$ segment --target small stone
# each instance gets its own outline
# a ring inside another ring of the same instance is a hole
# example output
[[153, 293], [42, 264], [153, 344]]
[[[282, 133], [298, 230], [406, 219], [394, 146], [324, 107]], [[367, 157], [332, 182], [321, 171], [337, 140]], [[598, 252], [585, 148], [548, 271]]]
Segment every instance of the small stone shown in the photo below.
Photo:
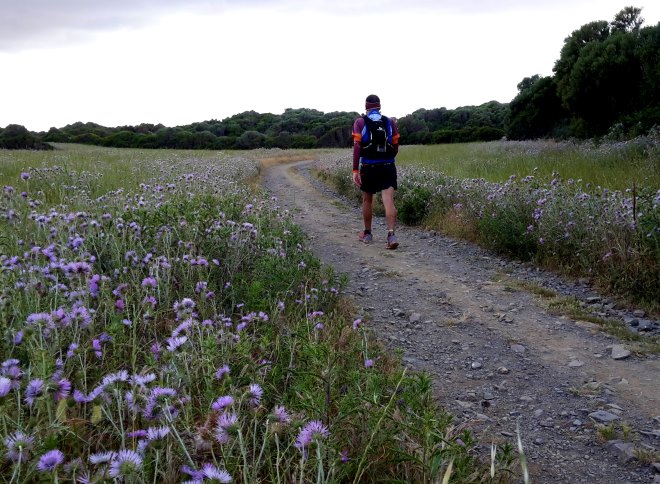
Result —
[[657, 462], [652, 464], [652, 468], [653, 468], [655, 472], [660, 474], [660, 462]]
[[633, 311], [633, 316], [637, 318], [642, 318], [646, 315], [645, 311], [641, 310], [637, 310]]
[[652, 331], [653, 330], [655, 325], [652, 321], [648, 320], [641, 320], [639, 321], [638, 330], [644, 332], [648, 331]]
[[495, 398], [493, 394], [489, 392], [484, 392], [483, 395], [483, 399], [486, 400], [493, 400]]
[[544, 444], [546, 442], [541, 438], [537, 438], [532, 442], [536, 445], [539, 446]]
[[587, 304], [593, 304], [601, 302], [602, 299], [603, 298], [595, 296], [597, 297], [587, 297], [586, 300]]
[[571, 423], [575, 426], [582, 426], [582, 424], [583, 424], [581, 420], [577, 419], [576, 419]]
[[621, 360], [627, 358], [631, 355], [631, 352], [627, 349], [626, 349], [624, 345], [620, 344], [616, 344], [612, 346], [611, 353], [611, 358], [615, 360]]
[[619, 416], [609, 412], [601, 410], [599, 410], [589, 414], [588, 416], [593, 419], [597, 421], [603, 423], [607, 423], [619, 419]]
[[534, 411], [534, 416], [537, 418], [541, 416], [544, 412], [544, 410], [540, 409], [538, 409]]
[[639, 323], [639, 320], [636, 318], [624, 317], [624, 323], [630, 326], [636, 327]]
[[515, 344], [511, 346], [511, 350], [515, 353], [520, 354], [524, 354], [526, 350], [526, 349], [523, 345]]
[[518, 399], [523, 402], [530, 403], [534, 401], [534, 398], [530, 396], [522, 396]]
[[482, 368], [483, 365], [479, 362], [474, 362], [471, 364], [471, 368], [476, 370]]
[[497, 369], [497, 372], [500, 374], [509, 374], [510, 372], [511, 371], [507, 368], [502, 366]]
[[568, 364], [569, 367], [573, 368], [582, 367], [584, 364], [585, 363], [580, 360], [574, 359], [576, 360], [571, 360]]
[[409, 318], [409, 320], [411, 323], [415, 323], [420, 321], [422, 316], [418, 313], [412, 313]]
[[474, 406], [472, 403], [458, 400], [456, 400], [456, 403], [463, 409], [470, 409]]
[[635, 447], [632, 443], [619, 440], [612, 441], [608, 441], [607, 446], [624, 462], [629, 462], [636, 459], [635, 452]]
[[514, 435], [513, 433], [506, 431], [500, 431], [501, 435], [508, 437], [513, 437]]
[[396, 308], [393, 309], [393, 313], [396, 317], [400, 317], [405, 316], [405, 312], [403, 310]]

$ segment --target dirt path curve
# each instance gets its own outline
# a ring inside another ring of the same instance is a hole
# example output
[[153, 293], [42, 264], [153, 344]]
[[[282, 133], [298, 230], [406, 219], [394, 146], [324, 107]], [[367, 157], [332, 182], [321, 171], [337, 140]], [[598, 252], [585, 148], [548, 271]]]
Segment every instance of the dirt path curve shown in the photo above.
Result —
[[310, 245], [322, 262], [349, 276], [348, 291], [379, 338], [390, 348], [402, 348], [405, 362], [413, 369], [427, 371], [434, 379], [438, 401], [455, 416], [455, 420], [471, 427], [485, 447], [481, 449], [486, 456], [491, 442], [514, 442], [518, 424], [529, 463], [533, 482], [600, 483], [653, 482], [653, 471], [650, 466], [628, 458], [631, 451], [624, 443], [617, 446], [599, 443], [593, 413], [599, 410], [632, 428], [624, 440], [634, 441], [636, 447], [651, 451], [660, 445], [660, 359], [653, 357], [612, 360], [609, 347], [618, 342], [593, 325], [547, 314], [536, 296], [496, 281], [496, 275], [507, 274], [512, 278], [533, 276], [535, 280], [546, 281], [556, 290], [578, 290], [569, 283], [525, 266], [505, 261], [475, 246], [416, 228], [400, 227], [397, 232], [401, 245], [397, 251], [384, 250], [385, 228], [383, 219], [375, 218], [373, 245], [358, 244], [357, 233], [362, 227], [359, 208], [350, 205], [316, 182], [309, 173], [311, 161], [265, 167], [262, 185], [288, 209], [310, 239]]

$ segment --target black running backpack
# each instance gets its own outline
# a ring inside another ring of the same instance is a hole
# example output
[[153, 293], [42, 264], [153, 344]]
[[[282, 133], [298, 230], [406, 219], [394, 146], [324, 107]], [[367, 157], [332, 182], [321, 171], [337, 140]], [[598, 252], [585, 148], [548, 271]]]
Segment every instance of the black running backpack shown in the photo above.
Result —
[[365, 115], [363, 118], [365, 122], [366, 132], [362, 137], [361, 150], [360, 154], [364, 158], [372, 160], [393, 160], [395, 156], [395, 152], [392, 143], [392, 131], [390, 119], [382, 115], [379, 120], [373, 120]]

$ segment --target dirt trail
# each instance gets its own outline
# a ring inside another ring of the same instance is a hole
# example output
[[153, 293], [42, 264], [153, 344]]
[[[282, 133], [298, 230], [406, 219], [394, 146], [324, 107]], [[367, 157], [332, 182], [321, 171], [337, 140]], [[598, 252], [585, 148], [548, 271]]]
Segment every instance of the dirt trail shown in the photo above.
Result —
[[362, 228], [359, 208], [348, 204], [309, 176], [310, 161], [265, 166], [262, 184], [287, 208], [310, 238], [310, 246], [323, 262], [350, 276], [348, 291], [374, 331], [388, 347], [404, 349], [404, 361], [413, 369], [427, 371], [434, 378], [437, 398], [458, 420], [472, 428], [488, 452], [491, 441], [515, 443], [515, 427], [519, 426], [534, 482], [600, 483], [653, 482], [653, 469], [627, 457], [625, 444], [618, 447], [599, 444], [594, 420], [588, 415], [600, 409], [633, 428], [628, 440], [634, 440], [636, 447], [651, 451], [660, 445], [660, 359], [653, 357], [612, 360], [610, 346], [619, 342], [598, 330], [597, 326], [548, 314], [536, 296], [496, 281], [498, 273], [548, 282], [554, 290], [576, 290], [570, 282], [500, 258], [470, 244], [415, 228], [401, 227], [396, 231], [402, 246], [396, 251], [384, 250], [386, 232], [383, 219], [375, 218], [373, 245], [357, 243], [357, 232]]

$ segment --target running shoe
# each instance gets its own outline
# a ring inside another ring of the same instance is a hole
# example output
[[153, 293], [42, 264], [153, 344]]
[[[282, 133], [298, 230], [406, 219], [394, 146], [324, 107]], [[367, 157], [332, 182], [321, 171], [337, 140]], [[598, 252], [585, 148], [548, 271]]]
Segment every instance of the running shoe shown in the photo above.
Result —
[[387, 243], [386, 248], [389, 250], [394, 250], [398, 248], [399, 244], [396, 236], [394, 233], [390, 233], [387, 237]]
[[362, 232], [359, 232], [359, 240], [364, 243], [371, 243], [373, 239], [373, 237], [371, 233], [365, 233], [364, 231], [360, 231]]

